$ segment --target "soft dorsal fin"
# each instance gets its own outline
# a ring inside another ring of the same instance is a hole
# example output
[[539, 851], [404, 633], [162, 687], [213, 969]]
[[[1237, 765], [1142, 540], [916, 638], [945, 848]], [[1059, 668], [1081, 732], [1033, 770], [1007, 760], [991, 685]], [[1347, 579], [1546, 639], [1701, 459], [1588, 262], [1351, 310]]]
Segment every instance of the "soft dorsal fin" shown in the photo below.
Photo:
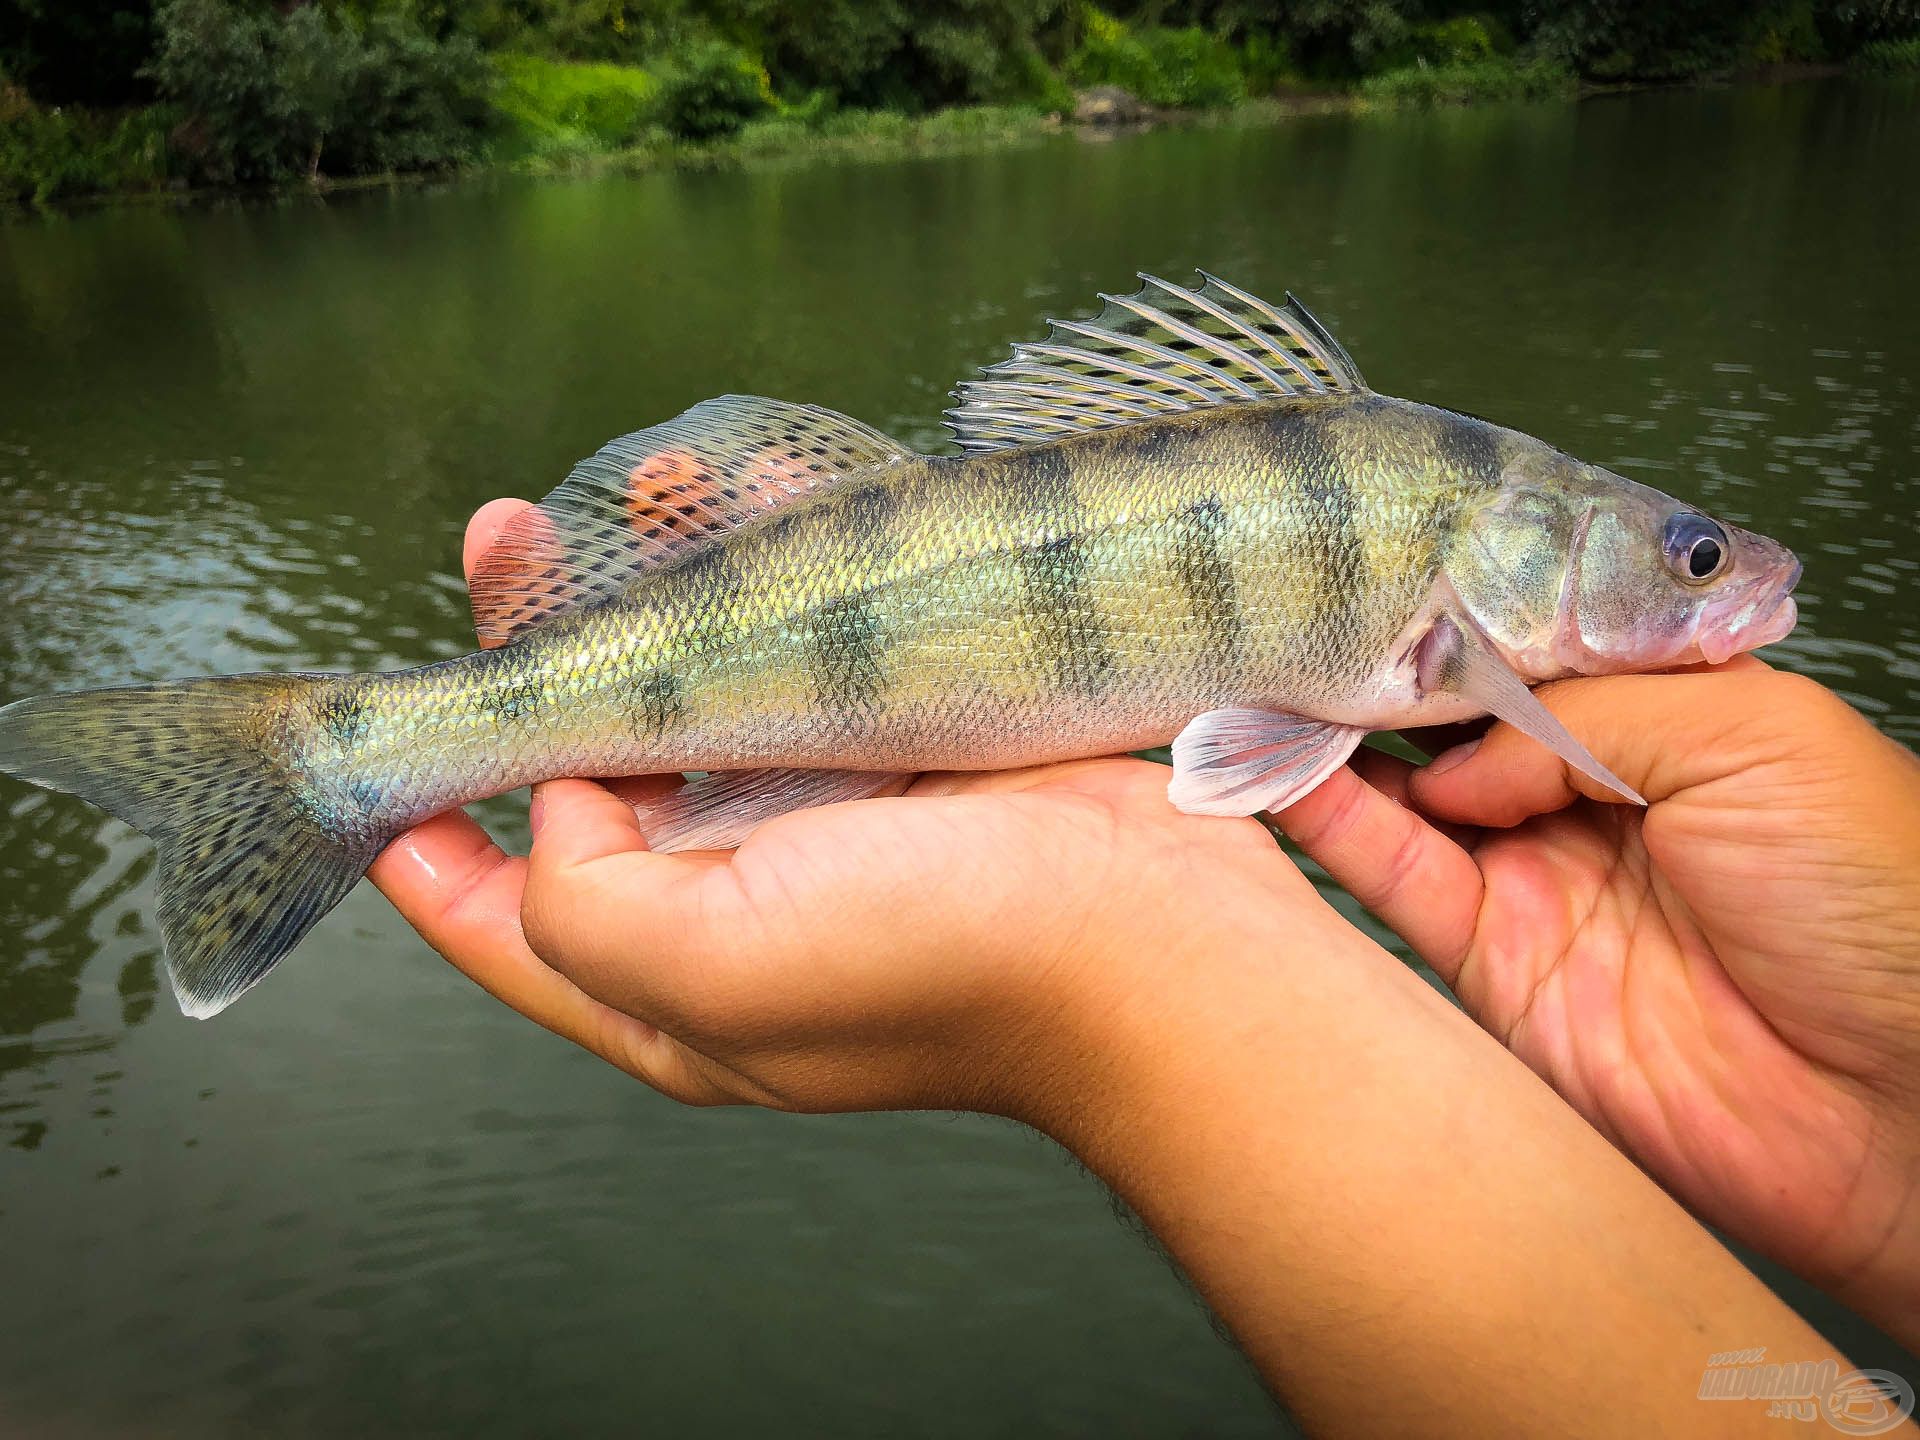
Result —
[[1104, 309], [1090, 321], [1050, 321], [1047, 340], [1017, 345], [1010, 359], [983, 371], [983, 379], [961, 383], [946, 420], [961, 448], [973, 453], [1041, 442], [1198, 407], [1367, 388], [1356, 365], [1325, 327], [1290, 293], [1278, 308], [1202, 271], [1197, 291], [1142, 274], [1143, 288], [1125, 298], [1101, 294]]
[[700, 403], [674, 419], [616, 439], [576, 466], [567, 479], [536, 506], [515, 518], [477, 565], [470, 585], [476, 624], [483, 644], [499, 645], [565, 611], [615, 593], [638, 576], [701, 549], [716, 537], [849, 474], [892, 465], [913, 453], [879, 432], [827, 409], [749, 396], [726, 396]]

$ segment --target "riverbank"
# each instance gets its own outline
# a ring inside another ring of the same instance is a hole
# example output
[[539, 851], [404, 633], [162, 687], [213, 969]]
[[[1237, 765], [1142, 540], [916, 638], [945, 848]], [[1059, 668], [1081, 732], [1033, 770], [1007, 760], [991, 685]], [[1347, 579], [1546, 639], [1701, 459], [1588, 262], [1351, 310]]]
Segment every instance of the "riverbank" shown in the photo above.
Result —
[[[882, 160], [1009, 148], [1071, 133], [1093, 139], [1154, 128], [1246, 128], [1284, 123], [1304, 116], [1412, 106], [1478, 103], [1498, 99], [1577, 98], [1582, 91], [1569, 77], [1464, 94], [1460, 82], [1443, 75], [1375, 93], [1358, 90], [1284, 93], [1215, 110], [1152, 110], [1120, 123], [1082, 123], [1069, 114], [1015, 106], [960, 106], [923, 116], [861, 111], [838, 112], [817, 124], [776, 117], [749, 124], [733, 135], [697, 142], [656, 135], [632, 145], [575, 144], [472, 161], [445, 169], [350, 176], [317, 175], [264, 186], [196, 186], [164, 175], [164, 130], [140, 114], [109, 121], [90, 120], [56, 131], [35, 169], [53, 177], [53, 185], [33, 194], [0, 195], [0, 215], [133, 203], [195, 203], [229, 196], [323, 194], [504, 175], [549, 178], [676, 169], [707, 170], [778, 161]], [[4, 144], [0, 144], [0, 177], [5, 174]]]
[[[1243, 128], [1277, 124], [1306, 115], [1526, 101], [1572, 101], [1644, 87], [1586, 82], [1552, 61], [1492, 57], [1473, 61], [1402, 66], [1342, 87], [1284, 89], [1267, 96], [1209, 108], [1151, 106], [1137, 100], [1118, 117], [1100, 111], [1088, 118], [1085, 92], [1055, 110], [1027, 104], [957, 106], [914, 117], [889, 111], [780, 109], [714, 137], [688, 140], [651, 126], [631, 145], [568, 118], [605, 114], [603, 89], [539, 112], [522, 103], [517, 111], [503, 107], [494, 132], [476, 155], [443, 168], [339, 177], [316, 172], [298, 180], [254, 186], [195, 186], [168, 172], [169, 116], [158, 106], [114, 116], [38, 110], [16, 92], [0, 91], [0, 215], [55, 203], [63, 207], [134, 202], [189, 203], [231, 194], [312, 194], [506, 174], [540, 177], [718, 168], [781, 160], [894, 158], [987, 150], [1032, 143], [1068, 132], [1091, 137], [1152, 127]], [[1853, 65], [1781, 63], [1680, 83], [1688, 85], [1781, 84], [1842, 74], [1920, 74], [1920, 43], [1870, 47]], [[607, 73], [621, 67], [578, 67]]]

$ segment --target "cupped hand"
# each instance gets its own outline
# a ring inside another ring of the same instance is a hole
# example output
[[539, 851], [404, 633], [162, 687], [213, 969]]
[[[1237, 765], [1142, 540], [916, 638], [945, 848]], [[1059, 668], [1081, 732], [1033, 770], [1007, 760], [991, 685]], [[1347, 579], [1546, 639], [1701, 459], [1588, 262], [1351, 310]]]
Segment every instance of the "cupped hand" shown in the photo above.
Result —
[[1920, 763], [1821, 686], [1750, 659], [1689, 673], [1568, 681], [1537, 692], [1573, 733], [1651, 802], [1645, 811], [1624, 804], [1506, 725], [1420, 769], [1372, 751], [1280, 818], [1285, 831], [1431, 963], [1468, 1010], [1696, 1213], [1865, 1310], [1911, 1342], [1920, 1337]]
[[[434, 948], [507, 1004], [679, 1100], [697, 1103], [751, 1102], [804, 1111], [944, 1106], [1001, 1112], [1050, 1128], [1083, 1087], [1099, 1085], [1100, 1047], [1073, 1027], [1136, 981], [1141, 988], [1180, 983], [1165, 971], [1206, 950], [1210, 935], [1241, 940], [1290, 905], [1332, 934], [1341, 924], [1258, 823], [1182, 816], [1167, 803], [1165, 767], [1131, 759], [1104, 759], [994, 774], [922, 776], [905, 795], [803, 811], [765, 823], [736, 852], [650, 853], [632, 806], [671, 788], [678, 775], [609, 782], [553, 781], [535, 788], [531, 856], [509, 856], [466, 814], [441, 815], [396, 840], [371, 870], [376, 883]], [[523, 501], [484, 508], [467, 533], [467, 570]]]

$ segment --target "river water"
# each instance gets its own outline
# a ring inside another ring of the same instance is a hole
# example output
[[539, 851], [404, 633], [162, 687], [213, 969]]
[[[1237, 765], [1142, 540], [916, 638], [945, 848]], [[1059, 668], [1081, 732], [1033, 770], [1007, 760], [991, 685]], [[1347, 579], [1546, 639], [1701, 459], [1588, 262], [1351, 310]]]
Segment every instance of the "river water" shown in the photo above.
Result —
[[[950, 385], [1143, 269], [1180, 279], [1201, 265], [1262, 294], [1293, 288], [1336, 330], [1376, 388], [1497, 418], [1788, 541], [1806, 560], [1802, 629], [1775, 657], [1835, 685], [1895, 737], [1920, 742], [1919, 523], [1919, 87], [1839, 81], [1416, 115], [1310, 117], [1267, 128], [1170, 130], [1091, 144], [1066, 137], [991, 155], [555, 182], [506, 181], [181, 209], [119, 208], [0, 225], [0, 695], [230, 669], [395, 667], [468, 648], [457, 548], [465, 515], [493, 495], [539, 495], [603, 439], [738, 389], [830, 405], [929, 445]], [[63, 1436], [621, 1433], [1265, 1435], [1283, 1422], [1167, 1266], [1115, 1219], [1101, 1190], [1046, 1144], [1001, 1122], [930, 1115], [816, 1119], [678, 1109], [507, 1013], [436, 960], [364, 886], [261, 988], [211, 1026], [182, 1020], [158, 973], [146, 844], [84, 806], [0, 780], [0, 1433]], [[1861, 1362], [1920, 1372], [1859, 1322], [1787, 1287]]]

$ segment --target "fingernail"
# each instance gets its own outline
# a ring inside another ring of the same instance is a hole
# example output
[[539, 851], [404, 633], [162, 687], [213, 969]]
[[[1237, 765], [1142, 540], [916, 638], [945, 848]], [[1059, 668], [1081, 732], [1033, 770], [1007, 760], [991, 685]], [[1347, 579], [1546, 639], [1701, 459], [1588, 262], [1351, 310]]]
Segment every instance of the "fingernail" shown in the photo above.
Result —
[[531, 834], [537, 837], [542, 827], [545, 804], [544, 796], [537, 787], [532, 794], [529, 814], [530, 828]]
[[1447, 750], [1430, 762], [1426, 768], [1429, 774], [1439, 775], [1456, 768], [1470, 758], [1482, 744], [1482, 740], [1478, 738]]

